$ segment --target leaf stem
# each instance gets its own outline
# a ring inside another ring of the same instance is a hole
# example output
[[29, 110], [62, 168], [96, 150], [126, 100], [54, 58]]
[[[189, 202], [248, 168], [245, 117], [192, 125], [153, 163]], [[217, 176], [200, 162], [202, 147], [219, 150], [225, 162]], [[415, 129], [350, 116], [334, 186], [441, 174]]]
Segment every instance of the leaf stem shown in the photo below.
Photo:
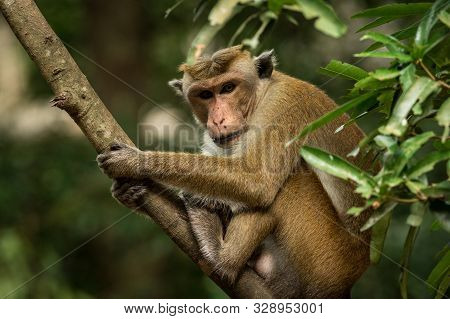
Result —
[[418, 199], [416, 198], [406, 199], [393, 196], [388, 196], [389, 199], [395, 201], [399, 202], [400, 203], [414, 203], [418, 201]]
[[423, 62], [422, 59], [419, 59], [417, 62], [427, 74], [433, 81], [437, 81], [438, 83], [448, 89], [450, 89], [450, 85], [441, 80], [437, 80], [436, 78], [426, 66]]
[[417, 62], [432, 80], [436, 81], [436, 78], [435, 77], [426, 66], [423, 62], [422, 59], [419, 59]]

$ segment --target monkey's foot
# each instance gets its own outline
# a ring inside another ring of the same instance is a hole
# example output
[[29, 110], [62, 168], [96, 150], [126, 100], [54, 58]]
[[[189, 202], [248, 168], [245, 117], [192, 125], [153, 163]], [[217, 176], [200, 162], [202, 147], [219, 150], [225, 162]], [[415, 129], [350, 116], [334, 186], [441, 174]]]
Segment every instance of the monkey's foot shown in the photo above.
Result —
[[131, 209], [138, 209], [144, 205], [149, 193], [149, 187], [148, 183], [144, 180], [117, 179], [113, 183], [111, 188], [112, 196], [121, 203], [127, 207]]

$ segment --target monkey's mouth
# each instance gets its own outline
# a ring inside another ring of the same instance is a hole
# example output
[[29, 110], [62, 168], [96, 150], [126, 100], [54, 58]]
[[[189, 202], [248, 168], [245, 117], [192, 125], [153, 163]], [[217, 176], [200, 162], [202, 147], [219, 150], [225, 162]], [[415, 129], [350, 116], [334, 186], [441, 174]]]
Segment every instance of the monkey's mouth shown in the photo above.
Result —
[[224, 145], [229, 144], [229, 143], [238, 139], [244, 131], [245, 130], [238, 130], [227, 135], [223, 135], [218, 137], [214, 137], [213, 140], [213, 142], [220, 145]]

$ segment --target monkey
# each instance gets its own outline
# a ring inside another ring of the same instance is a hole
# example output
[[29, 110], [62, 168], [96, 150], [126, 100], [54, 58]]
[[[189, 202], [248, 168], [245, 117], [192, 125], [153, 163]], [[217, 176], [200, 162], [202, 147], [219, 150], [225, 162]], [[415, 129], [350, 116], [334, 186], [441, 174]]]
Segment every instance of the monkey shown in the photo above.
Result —
[[[203, 255], [217, 273], [233, 284], [246, 264], [251, 266], [265, 281], [277, 298], [341, 298], [349, 296], [352, 286], [367, 268], [369, 263], [368, 241], [371, 233], [359, 230], [367, 215], [362, 215], [358, 218], [349, 217], [346, 213], [350, 207], [360, 205], [363, 201], [354, 191], [353, 185], [307, 165], [300, 157], [298, 150], [304, 144], [322, 148], [333, 154], [346, 156], [364, 136], [357, 124], [349, 125], [337, 134], [335, 130], [349, 119], [345, 115], [310, 134], [306, 139], [286, 145], [307, 124], [336, 107], [335, 102], [322, 91], [313, 85], [275, 70], [276, 62], [273, 49], [254, 57], [240, 45], [220, 50], [209, 56], [203, 56], [193, 64], [182, 64], [179, 69], [183, 74], [183, 78], [170, 81], [169, 85], [188, 102], [195, 119], [204, 129], [202, 154], [148, 151], [143, 151], [122, 143], [114, 143], [97, 157], [99, 167], [111, 178], [116, 180], [113, 186], [113, 196], [131, 208], [137, 208], [151, 190], [147, 188], [145, 180], [151, 179], [167, 187], [181, 190], [193, 232]], [[364, 169], [369, 166], [359, 156], [351, 161]]]

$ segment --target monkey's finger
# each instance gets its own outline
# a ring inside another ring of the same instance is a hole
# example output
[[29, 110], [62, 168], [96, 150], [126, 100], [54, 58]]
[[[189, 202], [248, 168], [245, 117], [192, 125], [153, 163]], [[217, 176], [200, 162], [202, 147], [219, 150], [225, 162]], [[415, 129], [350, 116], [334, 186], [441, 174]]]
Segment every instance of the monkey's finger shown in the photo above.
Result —
[[111, 152], [112, 151], [116, 151], [126, 148], [131, 148], [130, 146], [124, 143], [120, 142], [114, 142], [112, 143], [111, 143], [109, 148]]
[[111, 159], [107, 159], [99, 161], [98, 160], [98, 165], [104, 174], [111, 178], [115, 178], [120, 176], [115, 176], [113, 175], [113, 171]]
[[108, 153], [102, 153], [100, 154], [96, 157], [97, 164], [98, 163], [100, 165], [106, 161], [110, 158], [110, 154]]
[[132, 185], [132, 184], [128, 182], [125, 182], [117, 188], [116, 192], [122, 194], [128, 191]]
[[126, 183], [126, 179], [118, 178], [120, 179], [114, 179], [110, 189], [111, 192], [115, 192], [119, 191], [122, 186]]

